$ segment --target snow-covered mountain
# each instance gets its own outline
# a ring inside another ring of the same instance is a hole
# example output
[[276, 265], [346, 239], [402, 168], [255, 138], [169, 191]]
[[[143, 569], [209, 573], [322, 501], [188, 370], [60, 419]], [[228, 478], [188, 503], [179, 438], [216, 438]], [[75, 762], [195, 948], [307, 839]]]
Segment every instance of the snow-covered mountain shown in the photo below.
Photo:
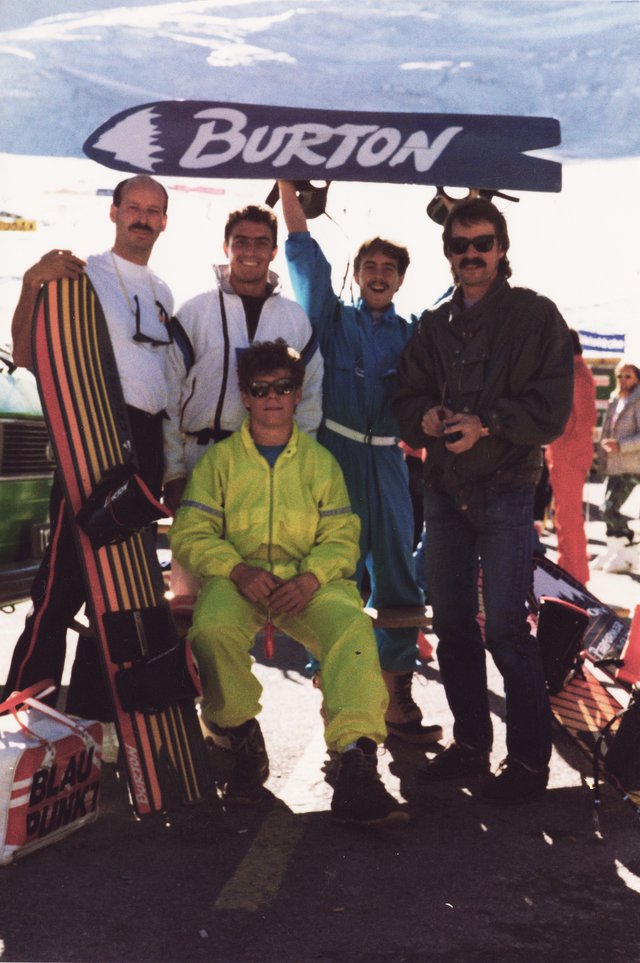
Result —
[[[29, 233], [0, 232], [0, 334], [2, 338], [23, 268], [50, 247], [66, 243], [82, 254], [109, 245], [108, 198], [95, 192], [113, 187], [120, 175], [81, 158], [84, 139], [114, 113], [148, 101], [180, 98], [346, 109], [547, 115], [560, 118], [563, 143], [553, 156], [564, 162], [564, 186], [561, 195], [522, 194], [519, 205], [504, 205], [511, 229], [515, 279], [553, 297], [574, 326], [605, 331], [626, 330], [633, 343], [640, 289], [634, 228], [640, 167], [640, 3], [497, 0], [398, 0], [384, 5], [372, 0], [304, 0], [295, 6], [285, 0], [184, 0], [180, 3], [131, 0], [120, 6], [101, 0], [1, 0], [0, 5], [0, 173], [0, 209], [37, 220], [37, 230]], [[436, 228], [423, 213], [432, 192], [425, 188], [333, 184], [328, 207], [337, 224], [322, 218], [313, 228], [331, 252], [340, 279], [352, 248], [370, 231], [390, 233], [409, 244], [414, 259], [399, 304], [404, 311], [418, 311], [440, 294], [449, 280]], [[237, 202], [264, 201], [270, 185], [262, 182], [172, 181], [169, 228], [157, 248], [156, 264], [176, 289], [178, 301], [210, 283], [210, 262], [220, 256], [220, 235], [225, 215]]]
[[0, 142], [14, 153], [80, 156], [84, 136], [111, 115], [134, 104], [159, 99], [202, 99], [345, 109], [550, 115], [562, 119], [564, 157], [605, 158], [640, 154], [640, 93], [638, 82], [640, 11], [638, 3], [547, 0], [492, 0], [397, 0], [383, 5], [376, 0], [308, 0], [296, 6], [286, 0], [184, 0], [180, 2], [129, 1], [123, 6], [97, 0], [4, 0], [0, 5], [0, 84], [4, 94], [0, 122]]

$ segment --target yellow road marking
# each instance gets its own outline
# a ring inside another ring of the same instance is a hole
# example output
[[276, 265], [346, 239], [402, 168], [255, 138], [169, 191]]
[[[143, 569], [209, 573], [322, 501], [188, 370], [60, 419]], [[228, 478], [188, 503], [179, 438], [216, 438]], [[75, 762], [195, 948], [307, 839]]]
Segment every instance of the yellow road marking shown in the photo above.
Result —
[[325, 750], [323, 728], [319, 727], [283, 788], [278, 791], [279, 802], [266, 818], [247, 853], [232, 876], [223, 888], [214, 904], [214, 910], [237, 910], [256, 911], [271, 903], [277, 896], [289, 863], [305, 831], [309, 812], [317, 809], [319, 794], [318, 784], [321, 780], [320, 768], [323, 761]]

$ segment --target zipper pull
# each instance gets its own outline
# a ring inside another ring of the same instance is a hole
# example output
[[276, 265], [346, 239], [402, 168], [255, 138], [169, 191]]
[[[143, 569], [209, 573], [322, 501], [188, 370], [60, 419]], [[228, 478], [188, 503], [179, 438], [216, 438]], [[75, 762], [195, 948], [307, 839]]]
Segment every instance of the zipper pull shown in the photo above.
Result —
[[275, 651], [274, 640], [274, 629], [273, 622], [269, 616], [264, 626], [264, 653], [266, 659], [271, 660], [274, 658]]

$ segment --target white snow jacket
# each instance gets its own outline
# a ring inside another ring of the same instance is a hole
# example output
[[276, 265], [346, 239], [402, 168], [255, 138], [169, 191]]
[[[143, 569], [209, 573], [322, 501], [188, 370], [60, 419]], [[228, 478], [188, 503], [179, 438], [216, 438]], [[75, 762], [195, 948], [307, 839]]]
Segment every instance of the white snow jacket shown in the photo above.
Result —
[[[215, 426], [217, 408], [223, 393], [218, 427], [227, 432], [238, 431], [246, 415], [238, 387], [236, 361], [238, 354], [250, 344], [242, 300], [229, 285], [227, 264], [214, 268], [218, 282], [216, 287], [187, 301], [179, 311], [174, 341], [167, 351], [165, 372], [169, 393], [167, 408], [168, 418], [164, 424], [165, 470], [164, 483], [187, 476], [198, 458], [205, 450], [209, 441], [199, 444], [196, 435]], [[313, 434], [319, 425], [322, 415], [323, 360], [308, 318], [297, 303], [280, 295], [278, 276], [270, 271], [268, 279], [273, 291], [263, 305], [254, 339], [258, 342], [282, 338], [300, 353], [306, 365], [302, 399], [296, 414], [296, 422], [303, 431]], [[224, 327], [225, 316], [228, 337], [225, 341]]]

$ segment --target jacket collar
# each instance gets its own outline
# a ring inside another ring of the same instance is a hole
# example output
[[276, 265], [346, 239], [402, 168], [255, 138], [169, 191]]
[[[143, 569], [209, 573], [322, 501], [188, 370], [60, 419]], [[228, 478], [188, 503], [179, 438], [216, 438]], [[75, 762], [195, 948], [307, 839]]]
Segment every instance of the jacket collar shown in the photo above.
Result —
[[[400, 319], [396, 311], [395, 306], [392, 301], [381, 316], [380, 320], [384, 322], [397, 323]], [[371, 310], [363, 298], [359, 297], [356, 303], [357, 310], [368, 317], [371, 317], [372, 314]]]
[[[244, 445], [247, 450], [256, 452], [257, 449], [249, 428], [249, 417], [247, 416], [243, 422], [240, 429], [241, 438]], [[294, 420], [292, 433], [283, 454], [294, 454], [298, 446], [300, 431], [295, 420]]]
[[510, 288], [508, 280], [498, 276], [484, 296], [469, 308], [465, 308], [463, 291], [461, 286], [457, 286], [454, 291], [451, 298], [452, 306], [455, 307], [457, 313], [464, 311], [471, 311], [480, 306], [484, 305], [492, 299], [498, 294]]
[[[625, 402], [625, 406], [632, 402], [640, 401], [640, 384], [637, 384], [628, 397], [626, 397]], [[616, 402], [620, 398], [616, 391], [611, 395], [611, 399]]]

